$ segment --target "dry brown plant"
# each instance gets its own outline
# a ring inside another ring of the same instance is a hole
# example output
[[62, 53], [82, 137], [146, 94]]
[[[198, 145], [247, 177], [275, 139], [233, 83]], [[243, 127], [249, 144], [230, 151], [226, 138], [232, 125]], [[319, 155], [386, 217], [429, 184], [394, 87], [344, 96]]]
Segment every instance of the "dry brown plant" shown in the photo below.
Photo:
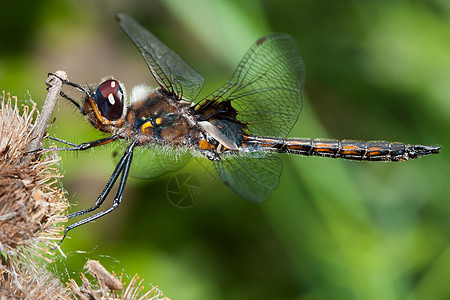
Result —
[[[61, 223], [67, 221], [66, 212], [68, 205], [59, 181], [62, 176], [58, 170], [59, 157], [55, 153], [47, 151], [37, 151], [29, 152], [31, 148], [42, 147], [41, 139], [46, 131], [46, 124], [41, 132], [37, 134], [35, 118], [39, 118], [35, 103], [31, 108], [25, 104], [19, 108], [17, 98], [3, 91], [0, 95], [0, 235], [1, 262], [0, 267], [0, 299], [152, 299], [167, 299], [158, 288], [153, 287], [147, 293], [143, 292], [142, 282], [136, 274], [127, 286], [115, 275], [108, 272], [99, 262], [89, 261], [85, 267], [91, 275], [91, 281], [81, 272], [81, 287], [72, 279], [64, 285], [59, 278], [47, 270], [46, 266], [52, 263], [52, 258], [55, 254], [51, 249], [56, 246], [62, 237], [63, 227]], [[59, 92], [53, 91], [54, 97], [58, 98]], [[52, 115], [47, 110], [47, 116]]]

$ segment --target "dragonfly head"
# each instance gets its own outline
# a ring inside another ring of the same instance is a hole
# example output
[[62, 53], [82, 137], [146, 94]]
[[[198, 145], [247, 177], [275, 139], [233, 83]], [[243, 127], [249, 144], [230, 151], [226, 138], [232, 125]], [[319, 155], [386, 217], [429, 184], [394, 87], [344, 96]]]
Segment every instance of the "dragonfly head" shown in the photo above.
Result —
[[97, 129], [106, 132], [112, 132], [123, 126], [124, 120], [124, 107], [126, 95], [124, 87], [119, 81], [113, 79], [109, 79], [102, 82], [93, 93], [89, 94], [84, 103], [84, 108], [87, 120]]

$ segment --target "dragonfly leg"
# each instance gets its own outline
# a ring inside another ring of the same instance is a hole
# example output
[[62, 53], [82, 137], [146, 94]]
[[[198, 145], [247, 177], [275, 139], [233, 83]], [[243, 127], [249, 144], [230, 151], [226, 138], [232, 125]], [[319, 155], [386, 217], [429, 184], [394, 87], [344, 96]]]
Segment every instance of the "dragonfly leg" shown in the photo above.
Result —
[[105, 138], [93, 141], [83, 143], [79, 144], [72, 143], [55, 137], [48, 136], [47, 138], [67, 145], [72, 146], [73, 147], [57, 148], [45, 148], [41, 150], [58, 150], [75, 151], [84, 150], [102, 145], [107, 144], [114, 141], [118, 138], [118, 135], [114, 135]]
[[208, 159], [212, 161], [221, 161], [221, 159], [220, 155], [216, 152], [206, 151], [206, 154], [205, 154]]
[[79, 111], [80, 111], [82, 115], [85, 115], [85, 111], [84, 110], [78, 102], [72, 98], [62, 91], [60, 91], [60, 96], [70, 101], [72, 104], [76, 106]]
[[55, 148], [40, 148], [35, 150], [29, 151], [27, 151], [23, 156], [27, 155], [32, 154], [39, 151], [48, 151], [52, 150], [61, 151], [79, 151], [84, 150], [102, 145], [107, 144], [114, 141], [118, 138], [118, 135], [114, 135], [109, 137], [97, 140], [79, 144], [72, 143], [55, 137], [48, 136], [47, 138], [73, 147]]
[[87, 209], [72, 213], [67, 216], [69, 219], [80, 216], [93, 211], [99, 208], [106, 198], [111, 190], [116, 181], [120, 175], [122, 173], [117, 192], [113, 201], [113, 205], [109, 209], [100, 212], [96, 214], [79, 221], [66, 227], [62, 238], [58, 244], [59, 247], [67, 235], [68, 232], [73, 229], [80, 226], [93, 221], [109, 213], [118, 207], [121, 202], [123, 195], [124, 190], [128, 176], [131, 164], [135, 142], [134, 142], [128, 146], [122, 158], [119, 163], [116, 167], [111, 176], [105, 188], [101, 194], [100, 194], [95, 203], [92, 207]]
[[[92, 93], [88, 90], [82, 86], [80, 85], [67, 80], [60, 77], [56, 74], [52, 73], [48, 73], [48, 77], [49, 76], [51, 75], [56, 77], [61, 80], [63, 84], [74, 87], [75, 88], [82, 91], [83, 92], [89, 97], [90, 97]], [[78, 108], [83, 115], [85, 115], [84, 109], [80, 104], [65, 93], [62, 90], [60, 93], [60, 96], [68, 100]]]

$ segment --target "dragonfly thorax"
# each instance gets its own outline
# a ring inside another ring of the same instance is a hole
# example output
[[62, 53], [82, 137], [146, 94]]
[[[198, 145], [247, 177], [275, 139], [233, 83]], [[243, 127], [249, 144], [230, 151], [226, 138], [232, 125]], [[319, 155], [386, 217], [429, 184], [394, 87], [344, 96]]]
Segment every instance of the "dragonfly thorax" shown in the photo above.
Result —
[[154, 143], [164, 145], [170, 145], [175, 146], [187, 144], [187, 137], [191, 128], [186, 120], [181, 114], [185, 109], [186, 104], [180, 102], [174, 105], [170, 98], [163, 90], [159, 89], [154, 90], [148, 89], [146, 93], [140, 93], [140, 99], [135, 97], [127, 111], [125, 122], [125, 130], [123, 136], [125, 138], [138, 140], [138, 144], [144, 145]]

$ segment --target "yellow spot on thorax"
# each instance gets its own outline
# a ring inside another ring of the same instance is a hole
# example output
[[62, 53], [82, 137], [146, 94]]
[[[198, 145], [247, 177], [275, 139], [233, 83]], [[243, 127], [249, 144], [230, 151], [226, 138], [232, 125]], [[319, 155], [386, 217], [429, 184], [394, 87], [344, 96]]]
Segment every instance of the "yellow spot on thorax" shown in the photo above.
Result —
[[153, 126], [150, 121], [148, 121], [144, 123], [141, 127], [141, 132], [144, 133], [145, 129], [149, 128], [153, 128]]

